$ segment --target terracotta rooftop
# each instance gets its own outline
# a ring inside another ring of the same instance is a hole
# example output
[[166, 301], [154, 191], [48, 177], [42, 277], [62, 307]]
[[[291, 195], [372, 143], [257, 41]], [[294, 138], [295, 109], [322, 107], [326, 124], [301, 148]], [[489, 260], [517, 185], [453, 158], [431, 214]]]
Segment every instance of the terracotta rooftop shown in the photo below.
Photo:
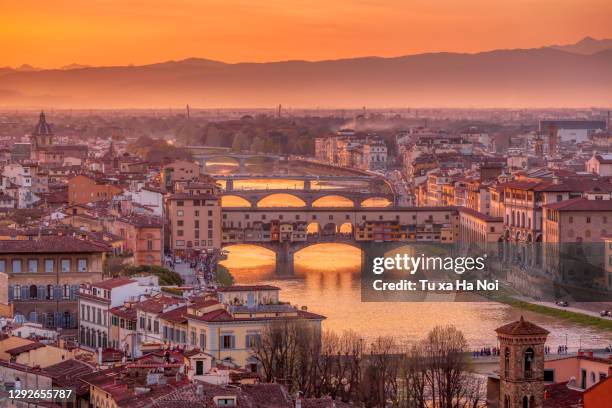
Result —
[[0, 253], [100, 253], [110, 251], [111, 248], [101, 243], [81, 240], [75, 238], [63, 236], [57, 236], [55, 237], [43, 237], [33, 240], [10, 240], [0, 241]]
[[28, 352], [39, 348], [46, 347], [44, 343], [38, 342], [31, 342], [31, 343], [20, 346], [10, 349], [6, 350], [6, 353], [13, 355], [18, 355], [22, 353]]
[[246, 291], [251, 291], [274, 290], [280, 290], [280, 288], [275, 286], [269, 285], [234, 285], [232, 286], [227, 286], [221, 287], [216, 290], [219, 292], [225, 292]]
[[495, 330], [498, 334], [515, 335], [545, 335], [549, 334], [549, 331], [535, 324], [525, 320], [522, 315], [520, 320], [505, 325], [500, 327]]
[[138, 281], [125, 277], [119, 277], [101, 281], [91, 285], [96, 287], [109, 290], [132, 283], [136, 282]]
[[484, 221], [493, 222], [503, 222], [503, 217], [495, 217], [490, 215], [484, 214], [480, 212], [467, 207], [459, 207], [458, 209], [460, 213], [464, 213]]
[[547, 204], [544, 206], [548, 209], [559, 211], [585, 211], [589, 212], [596, 211], [612, 211], [612, 200], [590, 200], [583, 197], [579, 198]]
[[147, 312], [154, 313], [161, 313], [165, 306], [178, 304], [185, 300], [163, 295], [150, 298], [142, 302], [135, 304], [134, 308]]
[[89, 389], [88, 385], [80, 381], [80, 377], [94, 372], [95, 368], [88, 364], [78, 360], [70, 359], [44, 368], [43, 371], [52, 377], [54, 384], [63, 388], [69, 388], [74, 389], [78, 395], [83, 395], [88, 393]]
[[576, 408], [582, 406], [582, 392], [578, 390], [568, 388], [566, 381], [562, 383], [558, 383], [550, 384], [545, 386], [545, 392], [547, 396], [543, 402], [543, 408]]
[[191, 199], [200, 200], [217, 200], [220, 198], [216, 196], [211, 194], [196, 194], [180, 193], [176, 193], [169, 196], [167, 200], [187, 200]]

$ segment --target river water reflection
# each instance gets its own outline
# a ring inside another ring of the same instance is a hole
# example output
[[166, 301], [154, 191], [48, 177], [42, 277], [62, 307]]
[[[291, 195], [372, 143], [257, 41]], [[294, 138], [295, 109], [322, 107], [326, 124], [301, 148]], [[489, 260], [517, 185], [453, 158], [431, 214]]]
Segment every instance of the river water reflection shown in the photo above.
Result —
[[[300, 306], [306, 305], [309, 311], [325, 315], [324, 328], [339, 332], [351, 329], [367, 337], [382, 335], [400, 336], [410, 339], [420, 339], [436, 325], [455, 325], [462, 330], [472, 348], [496, 346], [495, 328], [519, 318], [522, 312], [507, 305], [491, 302], [461, 303], [362, 303], [359, 278], [361, 257], [357, 249], [343, 244], [322, 244], [310, 247], [296, 254], [294, 276], [279, 276], [276, 272], [273, 253], [263, 248], [250, 245], [237, 245], [228, 248], [228, 259], [223, 261], [239, 284], [272, 284], [281, 288], [281, 300]], [[525, 311], [525, 318], [546, 328], [551, 332], [548, 343], [554, 349], [558, 345], [567, 343], [572, 350], [581, 344], [585, 348], [606, 346], [612, 343], [612, 333], [600, 331], [575, 325], [566, 321]]]

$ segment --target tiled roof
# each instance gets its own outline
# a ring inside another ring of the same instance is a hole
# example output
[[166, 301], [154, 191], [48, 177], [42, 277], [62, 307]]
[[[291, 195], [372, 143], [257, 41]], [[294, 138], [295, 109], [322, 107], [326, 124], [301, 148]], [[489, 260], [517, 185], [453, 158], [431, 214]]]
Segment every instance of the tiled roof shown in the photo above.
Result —
[[544, 205], [545, 207], [552, 210], [561, 211], [612, 211], [612, 200], [590, 200], [586, 198], [577, 198], [575, 199], [567, 200]]
[[6, 353], [13, 355], [18, 355], [22, 353], [28, 352], [39, 348], [46, 347], [45, 344], [38, 342], [33, 342], [28, 344], [27, 344], [10, 349], [6, 350]]
[[557, 383], [546, 385], [545, 388], [546, 397], [543, 402], [543, 408], [576, 408], [582, 406], [582, 392], [575, 389], [568, 388], [566, 381], [562, 383]]
[[169, 196], [167, 200], [190, 200], [188, 199], [197, 200], [217, 200], [220, 198], [216, 196], [211, 194], [193, 194], [193, 195], [186, 193], [176, 193]]
[[76, 393], [79, 395], [83, 395], [89, 393], [89, 388], [87, 384], [80, 381], [80, 377], [94, 372], [95, 368], [88, 364], [78, 360], [70, 359], [44, 368], [43, 371], [48, 374], [53, 378], [54, 385], [57, 385], [63, 388], [69, 388], [76, 389]]
[[[203, 408], [209, 408], [216, 407], [214, 401], [214, 397], [219, 396], [235, 396], [239, 407], [264, 408], [292, 408], [293, 404], [289, 396], [280, 384], [262, 384], [244, 385], [240, 387], [228, 387], [198, 382], [179, 388], [173, 392], [158, 399], [153, 403], [152, 407], [157, 408], [183, 408], [187, 406], [195, 406]], [[203, 391], [199, 396], [197, 392], [199, 386]]]
[[156, 297], [150, 298], [142, 302], [135, 304], [133, 308], [147, 312], [154, 313], [161, 313], [165, 306], [178, 304], [184, 300], [168, 296], [158, 296]]
[[161, 319], [177, 323], [182, 323], [187, 321], [186, 315], [187, 313], [187, 306], [183, 306], [172, 310], [162, 313], [158, 316], [160, 320]]
[[503, 222], [503, 217], [496, 217], [479, 212], [467, 207], [458, 207], [460, 213], [464, 213], [479, 219], [490, 222]]
[[118, 277], [116, 278], [110, 279], [95, 283], [91, 285], [96, 287], [109, 290], [118, 287], [133, 283], [138, 281], [125, 277]]
[[45, 236], [34, 240], [14, 240], [0, 241], [0, 253], [98, 253], [110, 251], [110, 247], [104, 244], [97, 242], [86, 241], [64, 236], [48, 237]]
[[515, 335], [545, 335], [549, 334], [549, 331], [535, 324], [525, 320], [522, 315], [520, 320], [505, 325], [500, 327], [495, 330], [498, 334]]
[[280, 288], [275, 286], [269, 285], [234, 285], [232, 286], [227, 286], [221, 287], [216, 290], [219, 292], [225, 292], [246, 291], [251, 291], [274, 290], [280, 290]]

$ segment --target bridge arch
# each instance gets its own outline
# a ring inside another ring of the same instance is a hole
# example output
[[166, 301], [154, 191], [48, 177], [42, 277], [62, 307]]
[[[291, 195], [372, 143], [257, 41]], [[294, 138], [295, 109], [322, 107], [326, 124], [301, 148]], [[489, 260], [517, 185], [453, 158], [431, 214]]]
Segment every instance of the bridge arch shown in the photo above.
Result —
[[306, 229], [307, 234], [320, 234], [321, 232], [321, 228], [320, 224], [316, 221], [312, 221], [308, 223]]
[[337, 233], [348, 235], [352, 234], [354, 233], [354, 229], [353, 224], [349, 222], [345, 222], [338, 227]]
[[269, 208], [280, 207], [306, 207], [306, 202], [302, 199], [296, 195], [287, 193], [274, 193], [261, 198], [257, 203], [257, 207]]
[[347, 208], [354, 207], [355, 205], [354, 201], [342, 195], [336, 194], [329, 195], [325, 195], [316, 199], [312, 203], [312, 207], [326, 207], [331, 208], [336, 207]]
[[238, 195], [228, 194], [230, 195], [223, 195], [221, 198], [221, 207], [230, 208], [248, 207], [252, 207], [252, 204], [245, 198]]
[[371, 197], [364, 200], [360, 203], [360, 206], [363, 207], [367, 208], [369, 207], [382, 208], [390, 206], [393, 203], [388, 198], [384, 197]]

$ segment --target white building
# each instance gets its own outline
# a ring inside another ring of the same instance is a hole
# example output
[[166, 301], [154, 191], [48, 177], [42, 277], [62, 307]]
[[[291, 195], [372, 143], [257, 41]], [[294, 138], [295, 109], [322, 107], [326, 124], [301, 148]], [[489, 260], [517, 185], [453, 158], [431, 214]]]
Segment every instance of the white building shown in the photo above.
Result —
[[596, 174], [602, 177], [608, 177], [612, 176], [612, 153], [606, 154], [594, 154], [585, 164], [586, 169], [589, 173]]
[[150, 294], [159, 290], [158, 278], [154, 276], [147, 276], [131, 278], [123, 277], [110, 279], [92, 284], [82, 285], [79, 292], [78, 300], [79, 314], [79, 333], [80, 343], [83, 348], [96, 349], [100, 347], [107, 348], [109, 344], [110, 317], [109, 310], [123, 304], [128, 300], [133, 299], [145, 294]]

